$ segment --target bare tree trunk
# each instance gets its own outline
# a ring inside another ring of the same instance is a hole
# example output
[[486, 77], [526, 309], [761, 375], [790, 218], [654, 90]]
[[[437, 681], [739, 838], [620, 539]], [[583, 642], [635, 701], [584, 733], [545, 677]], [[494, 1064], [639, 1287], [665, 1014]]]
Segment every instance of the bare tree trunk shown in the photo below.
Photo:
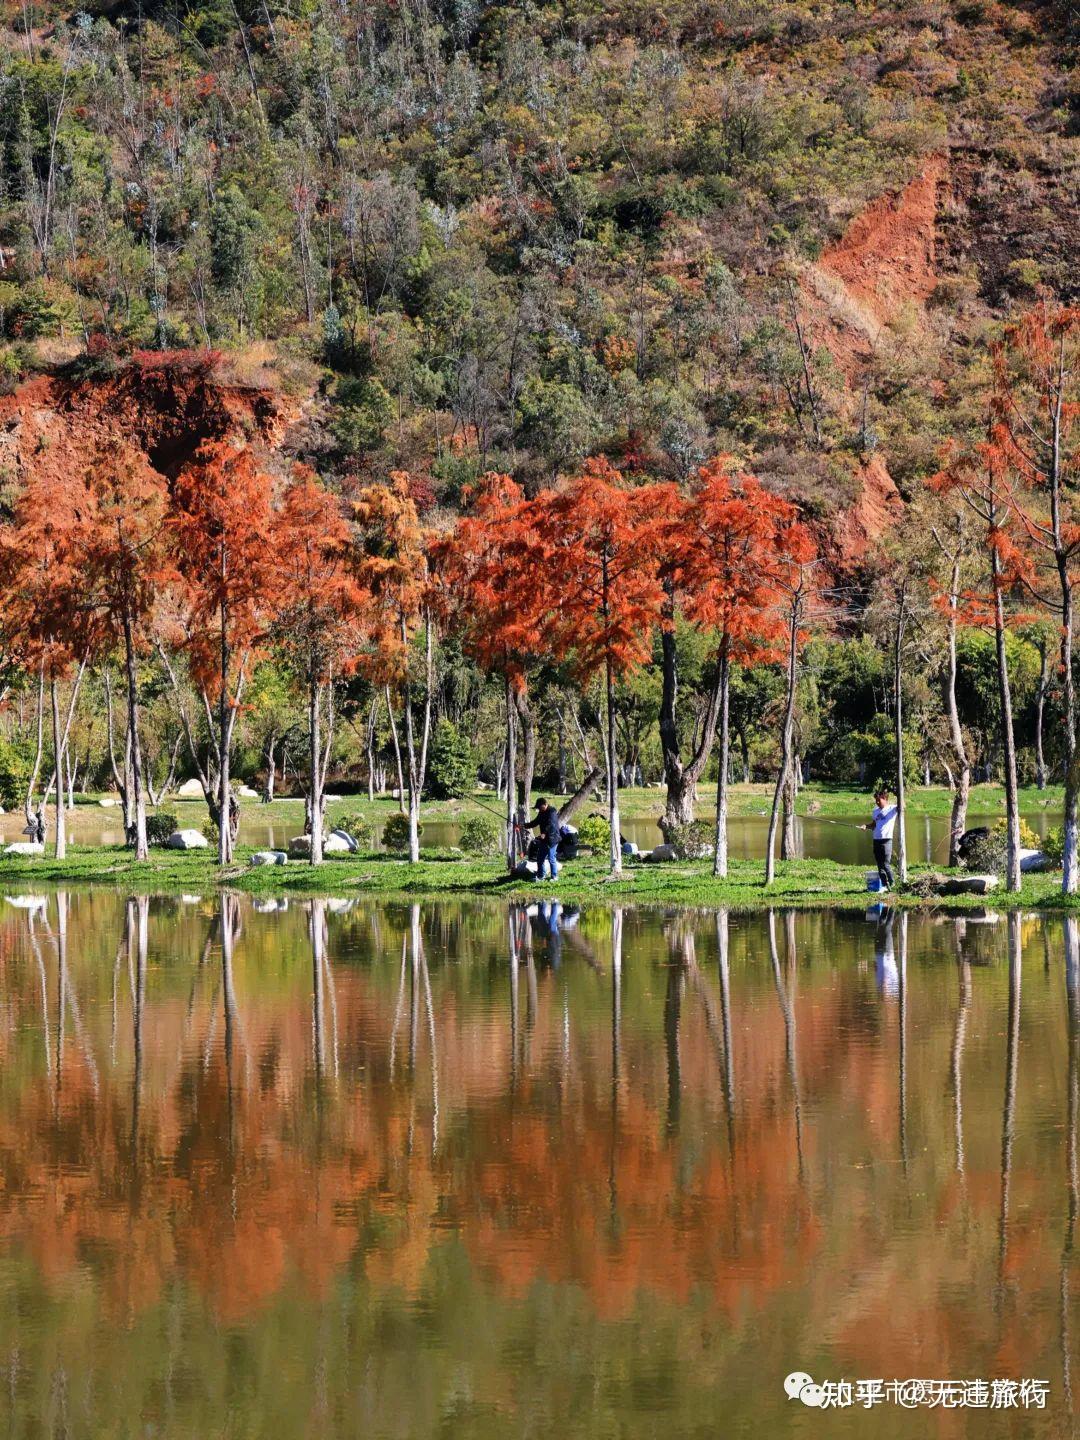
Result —
[[402, 814], [406, 814], [406, 791], [401, 750], [398, 731], [389, 687], [386, 687], [386, 698], [398, 783], [399, 810]]
[[228, 665], [229, 653], [227, 635], [227, 610], [223, 603], [220, 609], [220, 665], [219, 724], [218, 847], [218, 862], [223, 865], [231, 860], [230, 814], [231, 802], [229, 743], [228, 724]]
[[264, 753], [266, 764], [266, 777], [263, 794], [263, 803], [268, 804], [272, 803], [274, 799], [277, 767], [276, 749], [279, 738], [272, 730], [266, 742]]
[[523, 688], [514, 692], [514, 701], [520, 724], [523, 743], [521, 778], [519, 782], [520, 804], [527, 813], [531, 807], [531, 799], [534, 781], [537, 750], [537, 738], [535, 720], [527, 691]]
[[505, 700], [507, 724], [506, 753], [506, 848], [508, 867], [511, 872], [517, 867], [518, 859], [517, 792], [516, 781], [517, 711], [514, 699], [512, 682], [508, 674], [505, 680]]
[[619, 806], [619, 787], [615, 741], [614, 675], [610, 656], [605, 663], [606, 737], [608, 784], [608, 812], [609, 816], [611, 872], [613, 876], [621, 876], [623, 871]]
[[902, 673], [903, 646], [907, 617], [907, 594], [905, 581], [900, 587], [894, 639], [893, 672], [893, 692], [894, 708], [897, 811], [895, 828], [896, 840], [897, 878], [903, 885], [908, 879], [905, 825], [905, 793]]
[[58, 684], [55, 676], [50, 679], [54, 750], [55, 818], [55, 842], [54, 853], [57, 860], [66, 858], [66, 830], [63, 779], [63, 757], [64, 749], [61, 731]]
[[1040, 645], [1040, 670], [1036, 694], [1035, 752], [1036, 758], [1036, 787], [1041, 791], [1046, 788], [1047, 778], [1043, 743], [1044, 713], [1047, 685], [1048, 663], [1048, 654], [1045, 645]]
[[799, 623], [802, 611], [803, 591], [801, 581], [799, 587], [792, 596], [789, 617], [789, 637], [787, 671], [787, 688], [781, 740], [781, 757], [779, 771], [774, 791], [767, 836], [765, 880], [766, 885], [772, 883], [775, 877], [775, 840], [782, 794], [791, 764], [794, 708], [797, 679], [797, 654]]
[[1017, 892], [1021, 889], [1019, 820], [1016, 759], [1010, 682], [1006, 646], [1006, 631], [1001, 584], [1001, 559], [996, 547], [991, 546], [991, 563], [994, 599], [995, 644], [1004, 759], [1004, 776], [1007, 834], [1006, 887], [1009, 892]]
[[323, 861], [323, 808], [321, 790], [322, 755], [320, 735], [320, 695], [321, 687], [318, 681], [312, 676], [309, 683], [309, 749], [310, 783], [310, 863], [315, 866]]
[[[417, 743], [412, 709], [411, 682], [406, 676], [404, 701], [408, 782], [409, 861], [414, 864], [419, 862], [420, 809], [422, 792], [426, 776], [427, 756], [431, 724], [433, 676], [433, 634], [429, 617], [425, 621], [425, 679], [422, 730], [419, 747]], [[402, 639], [407, 643], [405, 624], [402, 620]]]
[[719, 732], [720, 736], [713, 874], [718, 878], [726, 877], [728, 870], [728, 778], [730, 743], [729, 725], [730, 665], [726, 636], [721, 648], [719, 666]]
[[24, 809], [27, 825], [35, 824], [36, 819], [33, 802], [38, 780], [43, 753], [44, 701], [44, 663], [39, 670], [39, 679], [36, 717], [36, 743], [35, 758], [28, 781]]
[[134, 643], [130, 619], [125, 613], [124, 622], [125, 662], [128, 710], [128, 731], [131, 742], [131, 762], [135, 836], [135, 858], [139, 861], [148, 859], [145, 798], [143, 788], [142, 757], [138, 723], [138, 700], [134, 653]]
[[720, 699], [720, 678], [719, 671], [709, 698], [695, 749], [686, 763], [682, 762], [676, 717], [678, 686], [677, 645], [675, 634], [666, 628], [661, 635], [662, 671], [662, 686], [659, 726], [666, 790], [665, 810], [659, 827], [667, 840], [669, 828], [693, 822], [696, 787], [708, 761], [715, 739]]
[[788, 767], [788, 776], [782, 791], [782, 816], [780, 846], [780, 858], [786, 861], [796, 857], [795, 819], [795, 809], [797, 757], [793, 754]]

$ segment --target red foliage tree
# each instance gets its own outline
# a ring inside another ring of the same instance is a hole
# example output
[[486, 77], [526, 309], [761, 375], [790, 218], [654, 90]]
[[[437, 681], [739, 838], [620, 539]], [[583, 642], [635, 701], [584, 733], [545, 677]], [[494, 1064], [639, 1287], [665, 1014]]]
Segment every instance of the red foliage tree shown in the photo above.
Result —
[[141, 453], [113, 438], [104, 444], [82, 476], [74, 517], [75, 541], [83, 572], [84, 602], [99, 611], [108, 640], [122, 645], [126, 681], [135, 849], [137, 860], [148, 858], [143, 763], [139, 727], [136, 656], [145, 639], [144, 628], [162, 588], [174, 575], [168, 547], [166, 486]]
[[[309, 720], [309, 767], [308, 826], [311, 839], [310, 862], [316, 865], [322, 861], [325, 781], [331, 750], [334, 722], [333, 689], [334, 680], [354, 668], [361, 645], [365, 594], [350, 563], [352, 533], [338, 500], [319, 485], [312, 472], [303, 469], [287, 492], [276, 521], [278, 608], [273, 631], [305, 685]], [[324, 698], [326, 711], [326, 737], [320, 733]]]
[[728, 787], [730, 666], [772, 658], [785, 626], [780, 612], [781, 590], [793, 559], [809, 557], [809, 537], [797, 523], [795, 507], [763, 488], [753, 475], [734, 472], [730, 457], [717, 457], [698, 472], [698, 484], [689, 502], [671, 518], [683, 540], [675, 568], [684, 612], [693, 623], [715, 633], [718, 675], [720, 744], [714, 865], [714, 875], [727, 875], [727, 791]]
[[[409, 841], [409, 861], [419, 862], [420, 801], [426, 776], [433, 696], [433, 632], [432, 595], [428, 562], [428, 538], [421, 525], [411, 493], [410, 478], [405, 472], [392, 472], [390, 485], [375, 484], [362, 489], [356, 497], [353, 574], [369, 599], [369, 645], [366, 658], [368, 672], [401, 698], [406, 739]], [[423, 631], [423, 677], [418, 718], [415, 712], [414, 641]]]
[[[78, 474], [44, 469], [31, 474], [15, 505], [11, 525], [0, 532], [0, 562], [6, 597], [3, 624], [27, 669], [38, 671], [50, 689], [53, 741], [53, 786], [55, 790], [55, 855], [59, 860], [66, 856], [64, 788], [64, 755], [79, 680], [91, 654], [102, 637], [94, 607], [86, 603], [83, 555], [79, 542], [81, 486]], [[75, 668], [78, 672], [72, 688], [66, 724], [61, 723], [59, 687]]]
[[246, 680], [272, 619], [276, 563], [270, 478], [259, 470], [251, 451], [222, 441], [206, 446], [194, 464], [184, 470], [174, 484], [174, 523], [177, 560], [183, 581], [181, 599], [185, 614], [185, 644], [193, 676], [202, 692], [210, 724], [211, 750], [216, 766], [216, 782], [203, 772], [204, 791], [219, 828], [219, 861], [224, 864], [232, 858], [240, 810], [230, 785], [230, 759], [234, 728]]
[[526, 688], [527, 664], [542, 646], [542, 618], [533, 600], [538, 566], [543, 564], [543, 548], [535, 524], [535, 514], [521, 490], [508, 475], [488, 474], [483, 479], [470, 513], [462, 517], [453, 531], [434, 545], [432, 555], [443, 612], [460, 633], [465, 650], [486, 673], [499, 675], [504, 681], [507, 727], [507, 854], [511, 869], [516, 862], [518, 828], [515, 824], [517, 737], [515, 696]]
[[662, 522], [650, 488], [628, 489], [618, 471], [603, 458], [586, 460], [582, 473], [560, 490], [542, 492], [532, 504], [533, 523], [550, 548], [536, 575], [530, 594], [540, 606], [542, 623], [549, 636], [548, 646], [556, 656], [569, 656], [582, 679], [603, 675], [605, 702], [605, 729], [612, 874], [622, 873], [614, 696], [615, 678], [632, 672], [649, 658], [653, 629], [661, 622], [663, 599], [655, 547]]

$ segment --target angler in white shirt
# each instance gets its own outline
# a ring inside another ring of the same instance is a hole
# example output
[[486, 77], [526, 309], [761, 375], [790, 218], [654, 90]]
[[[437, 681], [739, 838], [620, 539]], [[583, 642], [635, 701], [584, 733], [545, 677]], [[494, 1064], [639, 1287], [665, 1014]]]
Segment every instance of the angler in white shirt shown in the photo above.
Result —
[[893, 837], [899, 806], [889, 803], [890, 792], [886, 789], [881, 789], [874, 794], [875, 805], [870, 823], [863, 828], [873, 831], [873, 845], [874, 857], [882, 887], [886, 890], [893, 888], [894, 879], [891, 863]]

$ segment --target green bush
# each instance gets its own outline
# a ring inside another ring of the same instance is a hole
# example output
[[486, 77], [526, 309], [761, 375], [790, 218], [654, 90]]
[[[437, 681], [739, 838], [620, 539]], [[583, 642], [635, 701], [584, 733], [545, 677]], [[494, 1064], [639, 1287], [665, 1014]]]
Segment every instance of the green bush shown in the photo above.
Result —
[[[988, 836], [981, 838], [975, 842], [969, 851], [965, 866], [970, 870], [982, 873], [1003, 874], [1005, 869], [1007, 857], [1007, 820], [1003, 817], [996, 821]], [[1046, 849], [1028, 823], [1020, 817], [1020, 847], [1027, 849]]]
[[374, 847], [375, 833], [374, 825], [359, 811], [353, 812], [349, 811], [342, 814], [331, 822], [331, 828], [337, 828], [343, 830], [355, 840], [359, 850], [369, 850]]
[[450, 720], [443, 718], [437, 722], [432, 737], [428, 771], [427, 793], [434, 799], [460, 798], [468, 794], [475, 781], [475, 761], [471, 742], [460, 733]]
[[666, 842], [673, 846], [679, 859], [698, 859], [710, 857], [714, 852], [714, 827], [707, 821], [698, 819], [683, 825], [669, 826], [665, 833]]
[[502, 848], [502, 829], [494, 820], [485, 816], [471, 816], [463, 824], [459, 841], [460, 847], [466, 854], [488, 856], [498, 855]]
[[209, 841], [212, 846], [216, 848], [219, 842], [219, 828], [218, 823], [211, 818], [208, 818], [201, 828], [202, 835]]
[[[387, 850], [396, 851], [406, 851], [409, 843], [409, 827], [408, 816], [401, 814], [396, 814], [389, 817], [384, 825], [382, 833], [382, 843]], [[421, 835], [423, 827], [419, 828]]]
[[[160, 812], [146, 818], [147, 842], [152, 846], [163, 846], [168, 839], [180, 826], [176, 813]], [[215, 828], [214, 841], [217, 838]]]
[[30, 761], [24, 747], [0, 737], [0, 803], [6, 809], [15, 809], [23, 804], [31, 767]]
[[1063, 865], [1064, 853], [1064, 826], [1058, 826], [1049, 829], [1041, 844], [1042, 853], [1056, 866]]
[[606, 855], [609, 851], [611, 834], [609, 821], [601, 816], [594, 815], [586, 818], [578, 828], [579, 845], [591, 849], [594, 853]]

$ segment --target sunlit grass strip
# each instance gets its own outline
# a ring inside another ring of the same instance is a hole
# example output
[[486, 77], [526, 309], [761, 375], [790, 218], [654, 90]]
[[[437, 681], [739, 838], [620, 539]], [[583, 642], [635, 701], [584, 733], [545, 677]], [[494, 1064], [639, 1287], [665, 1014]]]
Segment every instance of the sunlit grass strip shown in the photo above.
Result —
[[[499, 860], [465, 858], [453, 851], [424, 851], [417, 865], [380, 853], [327, 858], [320, 867], [293, 860], [281, 867], [248, 867], [249, 846], [240, 848], [236, 863], [220, 870], [210, 852], [154, 852], [146, 862], [136, 862], [123, 847], [74, 848], [65, 859], [0, 857], [0, 893], [14, 894], [43, 886], [103, 885], [128, 893], [200, 893], [224, 887], [259, 895], [460, 897], [471, 894], [521, 899], [554, 898], [569, 902], [626, 901], [647, 905], [711, 905], [751, 911], [768, 907], [864, 909], [874, 901], [865, 888], [866, 866], [846, 866], [830, 860], [797, 860], [778, 863], [776, 882], [765, 887], [761, 860], [734, 860], [726, 880], [713, 879], [707, 861], [631, 866], [620, 881], [608, 881], [604, 857], [585, 857], [564, 867], [556, 884], [510, 880]], [[1080, 900], [1061, 897], [1059, 874], [1025, 876], [1021, 894], [1010, 896], [999, 890], [989, 897], [963, 896], [926, 900], [910, 894], [893, 894], [890, 904], [937, 909], [1031, 908], [1080, 910]], [[912, 866], [913, 879], [932, 867]]]

